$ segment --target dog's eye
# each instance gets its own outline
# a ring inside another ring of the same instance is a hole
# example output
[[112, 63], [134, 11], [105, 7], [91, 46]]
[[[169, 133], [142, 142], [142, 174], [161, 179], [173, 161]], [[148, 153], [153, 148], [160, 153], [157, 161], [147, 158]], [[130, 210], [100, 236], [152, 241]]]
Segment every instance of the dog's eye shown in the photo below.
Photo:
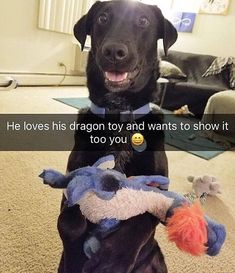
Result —
[[100, 25], [104, 25], [108, 23], [108, 15], [105, 13], [101, 14], [98, 18], [98, 20], [97, 20]]
[[150, 23], [148, 19], [144, 16], [141, 16], [138, 20], [138, 26], [143, 27], [147, 27]]

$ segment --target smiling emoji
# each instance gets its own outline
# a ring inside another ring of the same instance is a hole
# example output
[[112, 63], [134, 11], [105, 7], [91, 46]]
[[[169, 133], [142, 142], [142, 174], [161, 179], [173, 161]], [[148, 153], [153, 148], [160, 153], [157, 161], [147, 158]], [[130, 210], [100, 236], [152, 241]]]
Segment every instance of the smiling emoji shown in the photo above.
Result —
[[132, 135], [131, 140], [132, 144], [138, 146], [142, 145], [144, 141], [144, 138], [142, 134], [140, 133], [136, 133]]

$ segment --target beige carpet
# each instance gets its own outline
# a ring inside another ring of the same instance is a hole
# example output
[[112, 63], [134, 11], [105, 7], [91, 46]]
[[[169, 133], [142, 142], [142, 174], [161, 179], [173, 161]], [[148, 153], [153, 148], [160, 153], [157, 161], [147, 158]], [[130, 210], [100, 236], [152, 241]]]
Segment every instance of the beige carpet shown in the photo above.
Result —
[[[56, 225], [61, 196], [60, 190], [54, 190], [42, 185], [38, 175], [44, 167], [52, 167], [64, 172], [69, 152], [0, 152], [0, 273], [51, 273], [56, 272], [61, 252], [61, 243], [57, 232]], [[156, 235], [166, 259], [170, 273], [233, 273], [235, 266], [235, 178], [234, 170], [235, 162], [235, 152], [228, 151], [209, 161], [204, 160], [184, 152], [168, 152], [170, 176], [172, 182], [171, 189], [184, 193], [190, 191], [191, 185], [185, 181], [188, 175], [213, 174], [220, 179], [223, 193], [217, 198], [209, 198], [206, 203], [205, 210], [210, 216], [225, 224], [227, 231], [227, 238], [226, 243], [219, 256], [213, 258], [209, 257], [203, 257], [195, 258], [181, 252], [173, 245], [167, 241], [163, 226], [158, 226]], [[52, 101], [51, 97], [66, 97], [85, 96], [87, 91], [83, 88], [68, 87], [70, 88], [19, 88], [10, 92], [0, 92], [0, 113], [73, 113], [77, 110], [58, 102]]]

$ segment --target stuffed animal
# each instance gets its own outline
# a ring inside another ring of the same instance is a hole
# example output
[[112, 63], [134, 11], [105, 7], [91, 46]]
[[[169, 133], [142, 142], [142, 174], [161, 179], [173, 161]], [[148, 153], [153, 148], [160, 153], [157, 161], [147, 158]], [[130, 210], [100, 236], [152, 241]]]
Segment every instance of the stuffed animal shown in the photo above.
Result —
[[125, 220], [131, 217], [147, 212], [151, 213], [167, 226], [168, 238], [176, 243], [179, 248], [194, 255], [200, 255], [206, 253], [212, 256], [218, 254], [225, 239], [226, 234], [224, 226], [217, 223], [205, 216], [198, 202], [192, 204], [183, 196], [174, 192], [168, 191], [169, 179], [165, 177], [157, 175], [149, 176], [137, 176], [128, 178], [123, 174], [113, 169], [100, 169], [103, 162], [115, 160], [111, 155], [103, 158], [92, 166], [83, 167], [65, 175], [51, 169], [45, 170], [39, 176], [43, 179], [44, 183], [56, 188], [66, 188], [65, 192], [69, 207], [79, 203], [81, 211], [88, 220], [99, 225], [93, 235], [84, 243], [84, 250], [88, 257], [98, 250], [100, 245], [99, 241], [110, 233], [116, 230], [121, 220]]
[[202, 176], [189, 176], [188, 175], [187, 180], [193, 184], [192, 187], [197, 197], [199, 198], [205, 194], [214, 196], [221, 193], [220, 188], [220, 186], [216, 178], [212, 176], [206, 175]]

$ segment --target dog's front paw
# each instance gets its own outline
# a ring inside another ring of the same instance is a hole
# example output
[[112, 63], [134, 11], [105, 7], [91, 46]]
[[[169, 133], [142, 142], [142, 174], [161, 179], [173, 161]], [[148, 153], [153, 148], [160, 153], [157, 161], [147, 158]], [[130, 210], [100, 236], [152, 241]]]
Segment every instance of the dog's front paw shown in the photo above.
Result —
[[65, 242], [73, 242], [77, 240], [86, 232], [87, 226], [87, 222], [85, 218], [82, 214], [78, 205], [76, 205], [72, 207], [65, 207], [61, 212], [58, 218], [57, 226], [60, 236], [64, 243]]

